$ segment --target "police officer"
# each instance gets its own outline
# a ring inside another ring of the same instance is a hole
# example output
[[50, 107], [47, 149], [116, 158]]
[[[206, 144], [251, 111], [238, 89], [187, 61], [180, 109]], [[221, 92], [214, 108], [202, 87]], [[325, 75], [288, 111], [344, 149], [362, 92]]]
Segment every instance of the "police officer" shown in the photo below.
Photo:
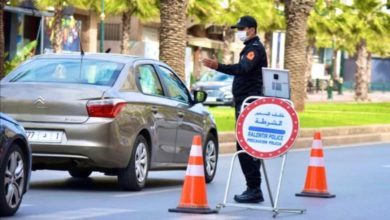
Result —
[[[207, 59], [202, 60], [203, 65], [210, 68], [229, 75], [234, 75], [233, 88], [233, 92], [235, 107], [236, 120], [238, 118], [243, 101], [250, 96], [262, 96], [262, 67], [267, 67], [267, 58], [265, 49], [257, 35], [257, 22], [252, 16], [244, 16], [239, 19], [237, 24], [230, 28], [238, 29], [236, 34], [237, 38], [241, 40], [245, 45], [244, 49], [241, 51], [240, 56], [239, 63], [231, 65], [220, 64], [216, 59]], [[247, 189], [240, 195], [234, 195], [234, 201], [241, 203], [254, 203], [263, 202], [264, 200], [260, 186], [261, 182], [260, 165], [260, 160], [254, 158], [246, 154], [240, 154], [239, 159], [243, 173], [246, 179]], [[241, 146], [237, 143], [237, 150], [242, 150]]]

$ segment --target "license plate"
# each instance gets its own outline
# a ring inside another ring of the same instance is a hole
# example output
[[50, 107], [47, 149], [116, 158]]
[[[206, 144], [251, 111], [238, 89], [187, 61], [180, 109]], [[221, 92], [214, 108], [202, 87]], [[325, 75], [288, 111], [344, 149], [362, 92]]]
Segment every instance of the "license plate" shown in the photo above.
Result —
[[35, 130], [26, 130], [26, 134], [30, 142], [41, 142], [58, 143], [62, 141], [62, 138], [64, 134], [62, 131], [53, 131]]

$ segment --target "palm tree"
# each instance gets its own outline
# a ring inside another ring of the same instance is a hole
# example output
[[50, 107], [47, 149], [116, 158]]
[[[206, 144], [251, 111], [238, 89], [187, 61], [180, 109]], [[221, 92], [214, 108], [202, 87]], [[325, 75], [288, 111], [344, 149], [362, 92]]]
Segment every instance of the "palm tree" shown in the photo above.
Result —
[[[121, 54], [129, 54], [129, 46], [131, 26], [130, 27], [131, 18], [133, 15], [140, 19], [144, 21], [151, 20], [155, 19], [159, 12], [157, 0], [117, 0], [114, 2], [110, 2], [110, 4], [106, 4], [105, 12], [109, 14], [121, 14], [122, 20], [122, 25], [121, 50]], [[97, 9], [100, 11], [100, 3], [99, 5], [100, 0], [96, 0]]]
[[59, 53], [62, 51], [63, 39], [62, 25], [63, 11], [66, 7], [71, 6], [85, 8], [86, 2], [86, 0], [35, 0], [34, 3], [39, 9], [43, 10], [47, 10], [48, 7], [53, 7], [54, 9], [54, 16], [53, 20], [52, 29], [53, 38], [51, 43], [52, 43], [53, 52], [55, 53]]
[[305, 88], [304, 81], [305, 83], [304, 75], [306, 64], [305, 53], [306, 55], [306, 44], [307, 22], [308, 17], [314, 5], [315, 0], [285, 0], [285, 11], [287, 24], [286, 37], [285, 59], [285, 63], [284, 67], [290, 71], [290, 81], [292, 96], [292, 100], [297, 111], [303, 111], [304, 109]]
[[5, 1], [1, 0], [0, 1], [0, 79], [2, 79], [5, 75], [4, 60], [5, 62], [4, 45], [4, 40], [5, 42], [4, 35], [4, 31], [3, 16], [5, 4]]
[[160, 18], [161, 22], [160, 33], [160, 45], [159, 49], [160, 53], [160, 60], [165, 62], [174, 69], [180, 78], [184, 81], [185, 79], [185, 72], [184, 74], [185, 66], [184, 62], [185, 60], [186, 34], [186, 22], [187, 0], [160, 0]]
[[308, 20], [307, 39], [308, 37], [307, 55], [307, 65], [305, 77], [305, 85], [307, 85], [307, 81], [311, 76], [312, 57], [311, 57], [314, 47], [321, 48], [333, 48], [332, 65], [333, 66], [332, 73], [332, 78], [337, 79], [337, 67], [335, 64], [338, 51], [343, 50], [349, 53], [354, 53], [355, 47], [354, 43], [352, 39], [352, 35], [348, 25], [349, 18], [347, 14], [343, 13], [336, 13], [336, 10], [340, 5], [339, 1], [335, 0], [331, 1], [317, 0]]
[[[354, 0], [352, 7], [343, 7], [343, 13], [348, 14], [349, 18], [349, 22], [350, 29], [354, 37], [354, 41], [356, 46], [356, 64], [357, 66], [355, 76], [355, 101], [368, 101], [370, 97], [368, 97], [371, 67], [371, 53], [375, 52], [383, 54], [390, 52], [388, 45], [382, 43], [390, 42], [390, 16], [381, 10], [385, 5], [377, 0]], [[379, 41], [382, 46], [378, 45]]]
[[217, 11], [221, 9], [221, 5], [219, 0], [188, 0], [187, 9], [187, 17], [189, 17], [199, 24], [207, 24], [214, 21], [213, 20], [213, 19]]

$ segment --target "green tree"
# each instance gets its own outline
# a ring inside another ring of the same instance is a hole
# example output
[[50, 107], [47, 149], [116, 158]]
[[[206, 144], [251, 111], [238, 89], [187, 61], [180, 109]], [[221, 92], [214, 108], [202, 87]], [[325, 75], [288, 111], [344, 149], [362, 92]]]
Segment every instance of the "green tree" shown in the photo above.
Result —
[[[3, 19], [4, 14], [4, 10], [7, 0], [0, 0], [0, 81], [4, 76], [5, 78], [6, 72], [5, 67], [6, 63], [5, 60], [6, 56], [5, 51], [5, 47], [4, 28], [4, 17]], [[10, 6], [15, 6], [19, 4], [20, 4], [20, 0], [9, 0], [7, 4], [12, 5]]]
[[60, 53], [62, 50], [63, 38], [62, 25], [63, 11], [66, 7], [71, 6], [75, 7], [86, 8], [87, 2], [86, 4], [86, 0], [35, 0], [34, 3], [40, 10], [47, 10], [48, 7], [53, 7], [54, 9], [54, 15], [52, 27], [53, 38], [51, 43], [52, 43], [53, 52], [56, 53]]
[[386, 6], [378, 0], [354, 0], [353, 5], [340, 7], [347, 17], [348, 15], [348, 26], [351, 31], [353, 41], [356, 46], [356, 65], [357, 67], [355, 75], [355, 101], [368, 101], [369, 99], [368, 95], [371, 72], [371, 54], [376, 53], [379, 55], [390, 55], [390, 48], [389, 44], [390, 40], [390, 15], [381, 10]]
[[202, 24], [207, 24], [212, 23], [213, 19], [212, 19], [215, 15], [216, 12], [221, 9], [221, 4], [219, 0], [188, 0], [187, 11], [187, 17], [194, 20], [195, 23]]
[[283, 13], [278, 7], [278, 1], [272, 0], [266, 0], [262, 1], [254, 0], [239, 1], [235, 0], [227, 0], [225, 5], [222, 7], [216, 8], [215, 13], [211, 15], [210, 20], [211, 22], [223, 27], [224, 55], [223, 63], [227, 63], [231, 60], [230, 57], [230, 49], [229, 47], [234, 40], [234, 31], [230, 29], [231, 25], [236, 23], [241, 16], [248, 15], [255, 17], [258, 22], [258, 31], [262, 31], [265, 32], [264, 41], [264, 45], [266, 49], [268, 62], [270, 64], [271, 57], [272, 39], [272, 32], [276, 30], [280, 30], [284, 29], [285, 25]]
[[14, 57], [10, 60], [5, 62], [5, 75], [9, 74], [10, 72], [23, 62], [29, 58], [35, 55], [35, 50], [37, 45], [37, 41], [35, 40], [34, 40], [25, 45], [21, 51], [18, 51], [18, 52], [15, 57]]
[[296, 111], [303, 111], [304, 109], [305, 88], [304, 81], [305, 83], [304, 75], [306, 64], [306, 48], [307, 20], [316, 0], [285, 0], [285, 11], [287, 27], [286, 32], [285, 64], [284, 67], [290, 71], [290, 75], [291, 95]]
[[186, 16], [188, 0], [160, 0], [160, 18], [161, 22], [160, 33], [160, 45], [159, 49], [160, 53], [160, 59], [172, 67], [179, 76], [184, 82], [185, 79], [185, 72], [184, 74], [185, 66], [184, 62], [185, 60], [186, 34]]
[[258, 30], [264, 32], [264, 41], [263, 39], [264, 44], [267, 54], [268, 65], [271, 65], [272, 49], [272, 36], [274, 31], [284, 30], [286, 25], [285, 24], [284, 12], [280, 9], [279, 4], [279, 0], [265, 0], [261, 1], [255, 0], [248, 0], [242, 2], [240, 9], [241, 14], [246, 14], [255, 17], [258, 22]]
[[231, 29], [230, 26], [238, 21], [239, 17], [243, 15], [240, 12], [244, 1], [231, 0], [227, 0], [223, 6], [219, 0], [219, 7], [217, 7], [209, 17], [210, 23], [212, 23], [221, 26], [222, 28], [223, 52], [223, 58], [222, 56], [223, 63], [228, 64], [231, 62], [231, 53], [230, 46], [234, 41], [234, 30]]
[[337, 79], [337, 67], [335, 64], [338, 51], [343, 50], [349, 53], [353, 53], [356, 48], [352, 39], [352, 34], [348, 27], [348, 23], [349, 19], [347, 14], [338, 12], [338, 8], [341, 2], [335, 0], [331, 1], [317, 0], [308, 20], [308, 24], [307, 37], [308, 41], [307, 50], [307, 65], [305, 77], [305, 85], [307, 85], [307, 81], [311, 76], [312, 54], [314, 47], [321, 48], [333, 48], [332, 63], [332, 78]]
[[[158, 4], [158, 0], [115, 0], [117, 1], [104, 0], [107, 1], [105, 11], [109, 14], [121, 15], [122, 24], [121, 49], [121, 54], [128, 54], [130, 49], [129, 46], [131, 27], [131, 17], [135, 16], [143, 21], [155, 20], [159, 13]], [[95, 0], [97, 7], [98, 11], [100, 11], [99, 0]]]

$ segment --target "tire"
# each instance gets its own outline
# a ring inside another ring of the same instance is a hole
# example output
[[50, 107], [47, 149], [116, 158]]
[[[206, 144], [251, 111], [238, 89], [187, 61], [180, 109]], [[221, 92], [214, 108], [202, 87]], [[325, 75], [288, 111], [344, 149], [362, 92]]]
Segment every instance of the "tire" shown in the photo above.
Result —
[[216, 137], [212, 134], [208, 134], [205, 144], [203, 148], [204, 162], [205, 179], [206, 183], [210, 183], [214, 179], [216, 172], [217, 168], [218, 156], [218, 143]]
[[149, 149], [150, 149], [146, 140], [142, 135], [138, 135], [135, 141], [130, 161], [127, 167], [119, 171], [118, 180], [120, 187], [125, 190], [138, 191], [143, 189], [145, 185], [149, 169], [149, 161], [150, 156]]
[[69, 173], [72, 177], [77, 178], [87, 178], [91, 175], [92, 171], [90, 170], [76, 169], [75, 169], [68, 170]]
[[[13, 144], [10, 148], [0, 166], [0, 216], [9, 216], [14, 214], [18, 209], [22, 201], [23, 195], [25, 191], [26, 183], [27, 179], [28, 165], [24, 156], [21, 148], [19, 145]], [[6, 182], [6, 174], [8, 173], [7, 177], [8, 177]], [[8, 196], [11, 199], [7, 199]]]

